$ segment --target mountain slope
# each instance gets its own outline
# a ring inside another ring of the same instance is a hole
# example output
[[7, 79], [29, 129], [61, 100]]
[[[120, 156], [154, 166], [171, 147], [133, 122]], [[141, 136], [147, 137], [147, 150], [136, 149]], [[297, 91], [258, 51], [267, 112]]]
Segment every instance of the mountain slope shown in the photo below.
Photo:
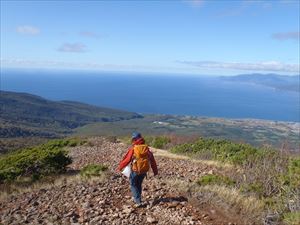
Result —
[[[196, 180], [199, 176], [215, 169], [213, 166], [178, 158], [169, 158], [160, 153], [165, 151], [153, 149], [159, 168], [159, 176], [154, 178], [151, 171], [143, 183], [143, 199], [145, 207], [137, 208], [133, 207], [128, 180], [115, 170], [128, 146], [122, 143], [111, 143], [102, 138], [97, 137], [89, 140], [92, 146], [89, 145], [71, 148], [70, 152], [73, 162], [70, 166], [70, 169], [77, 171], [90, 164], [106, 164], [109, 168], [106, 179], [90, 180], [68, 178], [60, 184], [43, 187], [16, 195], [11, 195], [6, 198], [0, 198], [0, 224], [21, 224], [25, 223], [32, 224], [116, 224], [158, 224], [165, 225], [169, 224], [182, 225], [198, 224], [209, 225], [248, 224], [241, 214], [235, 211], [231, 213], [221, 207], [206, 203], [199, 205], [200, 201], [181, 190], [174, 182], [180, 181], [189, 184]], [[22, 202], [23, 207], [19, 207]]]
[[38, 96], [25, 93], [21, 93], [2, 91], [0, 93], [0, 103], [1, 107], [0, 112], [0, 138], [38, 137], [50, 138], [63, 136], [66, 134], [71, 133], [74, 128], [85, 125], [90, 123], [99, 122], [117, 121], [143, 117], [140, 114], [118, 110], [94, 106], [77, 102], [65, 101], [51, 101]]

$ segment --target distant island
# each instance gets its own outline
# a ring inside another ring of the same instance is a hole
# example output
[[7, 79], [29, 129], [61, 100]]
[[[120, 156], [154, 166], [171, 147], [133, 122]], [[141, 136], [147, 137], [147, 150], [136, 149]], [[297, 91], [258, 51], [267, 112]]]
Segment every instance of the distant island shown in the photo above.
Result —
[[222, 76], [221, 79], [228, 81], [237, 82], [241, 82], [250, 83], [267, 86], [270, 87], [280, 90], [299, 92], [300, 90], [300, 83], [299, 85], [300, 79], [300, 75], [296, 75], [290, 76], [286, 75], [270, 74], [263, 74], [255, 73], [253, 74], [243, 74], [235, 76]]

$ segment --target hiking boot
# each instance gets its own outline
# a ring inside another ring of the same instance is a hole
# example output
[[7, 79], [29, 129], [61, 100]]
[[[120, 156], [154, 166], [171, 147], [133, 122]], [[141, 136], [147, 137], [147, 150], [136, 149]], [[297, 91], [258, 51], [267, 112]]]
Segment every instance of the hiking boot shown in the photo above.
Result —
[[143, 203], [136, 203], [132, 206], [135, 208], [140, 208], [142, 204]]

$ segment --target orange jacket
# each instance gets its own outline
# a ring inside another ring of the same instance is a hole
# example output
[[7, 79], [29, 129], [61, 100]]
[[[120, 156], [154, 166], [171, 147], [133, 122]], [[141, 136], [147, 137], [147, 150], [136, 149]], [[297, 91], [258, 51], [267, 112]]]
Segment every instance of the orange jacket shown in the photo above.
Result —
[[[133, 144], [128, 150], [126, 154], [123, 158], [118, 167], [119, 171], [121, 171], [130, 163], [131, 163], [133, 155], [134, 150], [133, 152], [134, 145], [144, 144], [145, 142], [143, 138], [139, 138], [141, 139], [136, 140]], [[157, 176], [158, 172], [157, 165], [152, 152], [149, 149], [148, 151], [148, 156], [152, 170], [155, 176], [156, 174]]]

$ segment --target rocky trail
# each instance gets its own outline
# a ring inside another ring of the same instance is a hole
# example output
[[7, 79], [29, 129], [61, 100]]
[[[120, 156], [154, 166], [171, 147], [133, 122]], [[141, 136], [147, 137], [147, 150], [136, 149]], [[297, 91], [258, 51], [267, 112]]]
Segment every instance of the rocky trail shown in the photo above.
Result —
[[66, 178], [59, 184], [36, 188], [27, 192], [11, 195], [0, 200], [0, 224], [6, 225], [21, 224], [85, 224], [89, 225], [98, 224], [168, 224], [172, 225], [181, 224], [225, 225], [242, 224], [241, 219], [237, 216], [224, 212], [219, 208], [209, 204], [198, 204], [198, 200], [178, 188], [175, 181], [187, 182], [194, 182], [201, 174], [213, 172], [214, 166], [197, 162], [187, 159], [176, 157], [170, 157], [170, 153], [164, 155], [162, 150], [153, 150], [159, 169], [159, 176], [153, 177], [152, 170], [143, 184], [143, 198], [144, 206], [140, 208], [134, 208], [129, 185], [129, 181], [116, 170], [118, 163], [126, 151], [128, 146], [122, 143], [112, 143], [103, 138], [90, 138], [91, 145], [78, 146], [70, 149], [70, 154], [73, 159], [70, 169], [77, 171], [86, 165], [93, 163], [101, 163], [110, 167], [104, 179], [92, 179], [88, 180], [80, 179], [74, 180]]

